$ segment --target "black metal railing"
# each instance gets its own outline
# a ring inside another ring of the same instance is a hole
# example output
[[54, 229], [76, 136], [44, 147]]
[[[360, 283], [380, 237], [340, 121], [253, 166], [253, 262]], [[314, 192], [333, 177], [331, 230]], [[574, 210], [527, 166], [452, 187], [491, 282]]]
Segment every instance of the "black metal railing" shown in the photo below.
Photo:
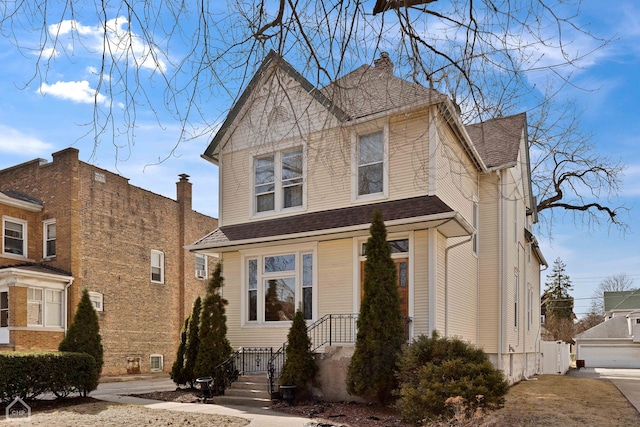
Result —
[[312, 324], [308, 326], [307, 331], [312, 343], [311, 350], [315, 351], [319, 348], [328, 345], [355, 343], [357, 331], [357, 314], [329, 314], [324, 316]]
[[213, 395], [223, 395], [226, 389], [241, 375], [267, 372], [268, 368], [268, 364], [271, 359], [273, 351], [271, 347], [242, 347], [235, 352], [226, 360], [214, 368], [212, 390]]
[[278, 350], [273, 353], [268, 363], [268, 370], [267, 370], [269, 386], [269, 391], [272, 397], [274, 397], [276, 392], [275, 387], [277, 380], [280, 378], [286, 357], [286, 347], [287, 343], [285, 342]]

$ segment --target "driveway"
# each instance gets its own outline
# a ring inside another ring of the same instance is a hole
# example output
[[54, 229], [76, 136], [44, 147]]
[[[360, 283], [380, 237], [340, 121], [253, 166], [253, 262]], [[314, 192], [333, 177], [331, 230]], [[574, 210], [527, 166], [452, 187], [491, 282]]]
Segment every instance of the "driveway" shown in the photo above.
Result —
[[640, 413], [640, 369], [605, 368], [588, 368], [570, 369], [567, 375], [580, 377], [601, 378], [610, 380]]

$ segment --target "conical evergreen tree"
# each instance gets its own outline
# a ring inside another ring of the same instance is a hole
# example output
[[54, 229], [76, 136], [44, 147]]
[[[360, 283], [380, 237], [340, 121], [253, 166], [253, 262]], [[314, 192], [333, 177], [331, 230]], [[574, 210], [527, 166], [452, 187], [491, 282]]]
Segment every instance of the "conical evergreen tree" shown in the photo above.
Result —
[[200, 314], [199, 337], [199, 345], [194, 372], [194, 377], [214, 376], [215, 383], [220, 383], [221, 379], [215, 379], [215, 367], [229, 358], [232, 352], [232, 348], [226, 336], [227, 332], [225, 308], [228, 302], [220, 296], [224, 280], [221, 273], [221, 263], [219, 262], [216, 267], [208, 284], [207, 293], [202, 305], [202, 309]]
[[183, 328], [181, 332], [181, 339], [178, 348], [176, 356], [170, 375], [171, 378], [177, 386], [185, 385], [189, 382], [189, 378], [185, 375], [185, 355], [189, 323], [190, 318], [186, 317]]
[[364, 293], [358, 318], [358, 330], [355, 351], [347, 371], [347, 389], [350, 394], [357, 395], [369, 400], [388, 401], [396, 387], [395, 368], [405, 342], [404, 329], [396, 278], [396, 268], [391, 256], [391, 249], [387, 241], [386, 229], [380, 212], [376, 210], [373, 215], [369, 238], [366, 244], [366, 259], [364, 269]]
[[559, 257], [554, 262], [551, 274], [547, 275], [547, 281], [545, 284], [545, 289], [542, 299], [546, 318], [565, 319], [573, 321], [575, 316], [573, 312], [574, 300], [569, 291], [573, 289], [570, 278], [565, 272], [566, 266]]
[[87, 393], [97, 388], [97, 383], [103, 364], [103, 347], [101, 343], [101, 336], [99, 332], [99, 318], [89, 297], [88, 289], [84, 289], [74, 317], [63, 340], [59, 343], [59, 351], [87, 353], [93, 357], [95, 361], [96, 379], [95, 384], [86, 385], [85, 390], [82, 390], [82, 394], [86, 396]]
[[184, 357], [184, 377], [191, 388], [194, 388], [197, 376], [195, 376], [194, 372], [200, 344], [199, 332], [200, 322], [200, 317], [202, 305], [202, 299], [198, 296], [194, 302], [191, 315], [189, 321]]
[[280, 384], [287, 385], [295, 385], [300, 393], [303, 396], [308, 382], [314, 378], [318, 370], [313, 352], [311, 350], [311, 341], [307, 332], [307, 327], [302, 310], [298, 309], [294, 316], [293, 321], [287, 336], [286, 359], [280, 379]]

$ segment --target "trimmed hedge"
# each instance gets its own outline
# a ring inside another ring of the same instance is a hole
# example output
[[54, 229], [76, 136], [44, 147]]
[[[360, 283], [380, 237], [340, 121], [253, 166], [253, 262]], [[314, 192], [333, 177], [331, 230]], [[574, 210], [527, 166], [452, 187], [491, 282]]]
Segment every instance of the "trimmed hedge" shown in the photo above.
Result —
[[0, 402], [9, 402], [18, 397], [25, 399], [33, 399], [42, 394], [48, 392], [54, 393], [58, 397], [66, 397], [69, 393], [78, 392], [84, 396], [97, 388], [99, 375], [95, 360], [92, 356], [84, 353], [54, 352], [34, 353], [6, 352], [8, 353], [0, 353]]

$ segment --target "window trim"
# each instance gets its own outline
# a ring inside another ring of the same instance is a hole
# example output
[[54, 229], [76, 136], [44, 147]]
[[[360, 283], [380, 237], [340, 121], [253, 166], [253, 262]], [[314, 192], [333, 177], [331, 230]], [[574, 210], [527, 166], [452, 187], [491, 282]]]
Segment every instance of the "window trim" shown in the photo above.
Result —
[[[381, 126], [379, 126], [375, 129], [365, 128], [352, 132], [351, 137], [351, 202], [357, 202], [364, 201], [379, 200], [388, 198], [389, 178], [389, 127], [387, 121]], [[383, 156], [382, 164], [383, 172], [383, 188], [382, 192], [359, 195], [359, 147], [360, 137], [373, 134], [378, 132], [382, 132]]]
[[472, 237], [472, 249], [473, 253], [477, 258], [479, 251], [478, 229], [479, 227], [479, 207], [478, 200], [474, 197], [473, 201], [472, 210], [473, 210], [472, 215], [472, 219], [473, 223], [474, 233]]
[[[104, 310], [104, 296], [102, 293], [93, 291], [88, 291], [89, 297], [91, 301], [96, 312], [103, 312]], [[97, 301], [99, 304], [99, 308], [96, 304]]]
[[[24, 220], [8, 216], [3, 215], [2, 220], [2, 256], [10, 258], [20, 259], [24, 259], [28, 258], [28, 222]], [[22, 254], [16, 254], [5, 251], [6, 223], [9, 222], [17, 224], [22, 225]]]
[[[150, 354], [149, 358], [149, 362], [150, 372], [162, 372], [164, 367], [164, 359], [162, 354]], [[158, 358], [159, 362], [159, 368], [153, 368], [153, 360], [154, 358]]]
[[514, 294], [513, 298], [514, 306], [514, 317], [513, 322], [514, 330], [518, 332], [520, 325], [519, 319], [520, 301], [520, 289], [519, 276], [519, 272], [516, 270], [514, 273]]
[[[9, 292], [7, 288], [6, 288], [0, 291], [0, 327], [5, 328], [10, 326], [9, 323], [10, 309]], [[2, 294], [6, 294], [6, 307], [2, 307]], [[6, 319], [6, 323], [7, 324], [3, 325], [1, 320], [3, 316], [2, 315], [3, 312], [6, 313], [4, 317]]]
[[[56, 219], [49, 219], [43, 221], [43, 259], [51, 259], [56, 258], [57, 254], [57, 230]], [[56, 237], [52, 239], [48, 239], [48, 226], [55, 225], [56, 227]], [[51, 255], [48, 254], [48, 247], [47, 243], [50, 241], [54, 241], [55, 248], [53, 254]]]
[[[63, 328], [65, 325], [64, 317], [66, 312], [65, 301], [65, 294], [64, 290], [33, 286], [29, 286], [27, 289], [27, 327], [46, 328]], [[47, 298], [49, 294], [54, 292], [60, 295], [59, 312], [59, 324], [51, 324], [47, 321], [47, 317], [49, 309], [53, 304], [59, 304], [57, 303], [49, 302]], [[41, 323], [29, 323], [28, 308], [30, 303], [39, 302]], [[41, 291], [41, 300], [31, 299], [28, 292], [32, 290], [37, 290]]]
[[[318, 304], [317, 300], [318, 290], [317, 243], [311, 244], [298, 244], [274, 247], [267, 250], [263, 249], [252, 249], [241, 252], [241, 287], [242, 291], [241, 314], [241, 327], [290, 327], [292, 321], [266, 321], [264, 303], [265, 295], [264, 284], [266, 278], [278, 276], [289, 278], [295, 278], [294, 302], [296, 310], [303, 305], [303, 260], [305, 254], [311, 254], [312, 258], [312, 308], [312, 318], [306, 321], [315, 321], [318, 317]], [[264, 273], [264, 259], [268, 257], [295, 254], [296, 258], [294, 272], [289, 271], [274, 273]], [[257, 295], [256, 320], [249, 320], [249, 285], [248, 268], [250, 260], [257, 260]]]
[[[164, 252], [158, 250], [152, 249], [150, 259], [150, 279], [152, 283], [161, 284], [165, 284], [165, 265]], [[153, 280], [153, 268], [160, 268], [160, 280]], [[159, 255], [159, 265], [154, 265], [154, 255]]]
[[[306, 209], [307, 200], [306, 196], [307, 186], [307, 169], [306, 144], [301, 143], [279, 148], [276, 150], [255, 152], [250, 155], [251, 186], [250, 197], [250, 218], [256, 218], [265, 217], [287, 213], [301, 211]], [[284, 200], [284, 188], [282, 174], [283, 160], [282, 162], [283, 154], [301, 150], [302, 160], [302, 173], [301, 177], [302, 195], [301, 205], [283, 208]], [[273, 156], [274, 179], [273, 184], [274, 209], [260, 212], [257, 211], [256, 174], [256, 160]]]
[[[194, 272], [196, 279], [206, 280], [208, 276], [208, 256], [204, 254], [196, 253], [195, 256], [195, 265]], [[198, 265], [199, 266], [197, 261], [200, 256], [203, 260], [203, 265], [204, 269], [198, 269]]]

